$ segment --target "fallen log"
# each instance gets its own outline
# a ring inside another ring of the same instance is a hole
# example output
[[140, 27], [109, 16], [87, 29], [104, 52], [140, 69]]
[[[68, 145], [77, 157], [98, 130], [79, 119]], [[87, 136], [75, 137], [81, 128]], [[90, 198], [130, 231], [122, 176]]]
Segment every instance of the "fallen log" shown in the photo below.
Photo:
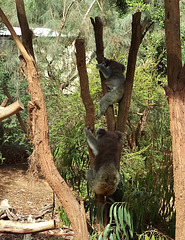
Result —
[[59, 224], [60, 223], [55, 220], [51, 220], [46, 222], [28, 223], [24, 223], [8, 220], [0, 220], [0, 232], [3, 233], [20, 233], [24, 234], [28, 233], [32, 233], [49, 230], [53, 229], [60, 228]]

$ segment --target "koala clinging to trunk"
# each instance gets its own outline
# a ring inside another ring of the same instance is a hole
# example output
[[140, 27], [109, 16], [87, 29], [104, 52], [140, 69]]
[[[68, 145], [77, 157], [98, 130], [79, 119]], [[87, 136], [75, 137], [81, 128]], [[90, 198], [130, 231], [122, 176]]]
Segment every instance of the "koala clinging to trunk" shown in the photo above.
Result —
[[100, 195], [109, 196], [113, 194], [116, 190], [117, 186], [119, 182], [119, 174], [118, 169], [120, 157], [120, 149], [122, 145], [121, 142], [123, 136], [121, 132], [117, 131], [113, 132], [107, 131], [103, 129], [98, 129], [96, 133], [96, 139], [88, 128], [84, 128], [87, 140], [87, 141], [95, 156], [94, 164], [93, 169], [87, 172], [87, 180], [89, 185], [95, 193]]
[[106, 84], [109, 89], [109, 91], [101, 98], [100, 103], [100, 112], [98, 116], [98, 118], [105, 114], [106, 111], [109, 106], [119, 102], [123, 96], [124, 92], [124, 88], [125, 78], [123, 74], [124, 70], [125, 70], [125, 66], [122, 64], [113, 60], [111, 60], [104, 58], [104, 62], [101, 63], [96, 65], [96, 68], [100, 70], [106, 79]]

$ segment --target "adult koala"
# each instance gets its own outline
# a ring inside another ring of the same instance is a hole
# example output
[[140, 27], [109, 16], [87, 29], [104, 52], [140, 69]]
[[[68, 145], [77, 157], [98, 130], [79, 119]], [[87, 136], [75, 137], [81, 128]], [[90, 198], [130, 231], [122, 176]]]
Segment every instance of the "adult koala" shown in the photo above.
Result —
[[123, 134], [118, 131], [113, 132], [107, 131], [103, 129], [98, 129], [96, 133], [96, 139], [89, 128], [84, 128], [85, 133], [87, 141], [95, 156], [94, 165], [92, 169], [87, 172], [87, 180], [89, 185], [95, 193], [100, 195], [109, 196], [115, 192], [120, 179], [118, 169], [120, 157], [120, 149], [122, 145], [121, 142]]
[[100, 112], [98, 116], [98, 118], [100, 118], [102, 114], [103, 116], [107, 110], [109, 106], [119, 102], [123, 96], [124, 92], [125, 77], [124, 77], [123, 73], [125, 69], [125, 66], [122, 64], [113, 60], [111, 60], [104, 58], [104, 61], [101, 63], [96, 65], [96, 68], [100, 71], [101, 71], [106, 80], [106, 84], [109, 89], [109, 91], [101, 98], [100, 103]]

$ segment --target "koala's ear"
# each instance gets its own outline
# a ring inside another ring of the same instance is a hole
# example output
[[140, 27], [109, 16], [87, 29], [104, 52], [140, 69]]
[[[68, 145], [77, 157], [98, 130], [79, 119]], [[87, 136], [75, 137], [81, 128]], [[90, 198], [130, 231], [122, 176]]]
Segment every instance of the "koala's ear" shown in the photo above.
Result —
[[107, 67], [109, 65], [111, 60], [108, 59], [104, 57], [104, 63]]
[[123, 140], [124, 133], [123, 135], [123, 133], [119, 131], [115, 131], [116, 136], [117, 134], [118, 140]]
[[96, 135], [100, 138], [107, 133], [105, 129], [99, 128], [98, 130], [97, 128]]

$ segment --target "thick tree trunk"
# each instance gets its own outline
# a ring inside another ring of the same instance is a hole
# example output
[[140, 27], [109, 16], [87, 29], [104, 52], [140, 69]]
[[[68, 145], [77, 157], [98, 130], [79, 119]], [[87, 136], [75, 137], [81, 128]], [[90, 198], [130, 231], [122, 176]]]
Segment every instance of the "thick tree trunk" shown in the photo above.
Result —
[[[0, 16], [5, 24], [8, 28], [11, 33], [13, 38], [22, 54], [26, 64], [27, 70], [27, 77], [29, 89], [31, 96], [31, 100], [28, 105], [29, 118], [30, 124], [30, 136], [32, 144], [34, 148], [33, 152], [31, 157], [39, 162], [42, 171], [47, 181], [56, 194], [69, 218], [71, 222], [75, 235], [76, 240], [88, 240], [88, 234], [86, 221], [86, 217], [84, 208], [83, 203], [79, 204], [72, 192], [64, 180], [59, 173], [54, 163], [49, 143], [49, 135], [47, 115], [45, 103], [38, 72], [36, 67], [36, 63], [33, 56], [29, 55], [31, 51], [28, 53], [20, 41], [8, 20], [0, 8]], [[23, 22], [26, 17], [25, 16], [21, 18]], [[29, 48], [29, 45], [26, 47]]]
[[168, 88], [166, 88], [166, 93], [168, 98], [170, 114], [170, 126], [172, 139], [173, 159], [173, 164], [174, 184], [175, 197], [176, 215], [176, 226], [175, 239], [181, 240], [185, 240], [185, 120], [184, 122], [185, 116], [185, 87], [180, 90], [172, 91]]
[[180, 19], [179, 4], [179, 0], [165, 0], [165, 27], [166, 39], [167, 57], [168, 79], [168, 85], [165, 89], [168, 100], [170, 113], [170, 127], [172, 139], [173, 161], [174, 187], [175, 194], [176, 216], [176, 224], [175, 239], [180, 240], [185, 240], [185, 67], [182, 68], [181, 50], [180, 33]]

